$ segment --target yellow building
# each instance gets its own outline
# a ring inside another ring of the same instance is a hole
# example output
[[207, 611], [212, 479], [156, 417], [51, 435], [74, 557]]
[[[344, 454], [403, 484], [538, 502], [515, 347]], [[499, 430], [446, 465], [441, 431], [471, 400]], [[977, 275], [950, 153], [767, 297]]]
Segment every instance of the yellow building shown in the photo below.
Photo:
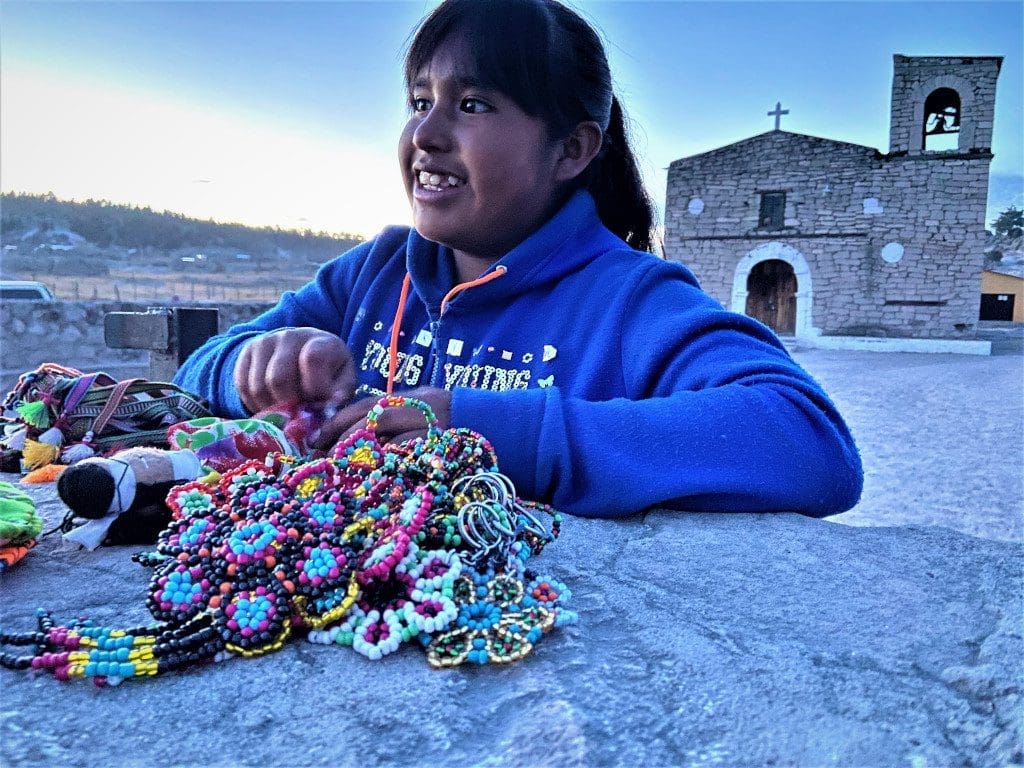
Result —
[[980, 320], [1009, 321], [1016, 323], [1024, 323], [1024, 265], [999, 265], [987, 268], [982, 274]]

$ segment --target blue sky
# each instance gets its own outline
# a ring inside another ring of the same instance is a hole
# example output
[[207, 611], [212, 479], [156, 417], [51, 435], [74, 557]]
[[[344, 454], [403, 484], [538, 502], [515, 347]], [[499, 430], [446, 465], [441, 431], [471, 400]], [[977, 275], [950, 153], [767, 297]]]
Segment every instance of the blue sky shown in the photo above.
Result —
[[[224, 220], [372, 234], [386, 223], [408, 223], [394, 150], [406, 114], [400, 74], [402, 48], [416, 23], [435, 2], [52, 2], [3, 0], [0, 14], [0, 190], [56, 193], [59, 197], [103, 198]], [[717, 147], [770, 129], [774, 121], [765, 114], [780, 100], [789, 111], [782, 128], [887, 149], [892, 55], [1005, 55], [997, 92], [993, 174], [1024, 175], [1022, 92], [1024, 21], [1020, 2], [583, 2], [574, 3], [604, 34], [621, 99], [635, 123], [637, 146], [650, 192], [660, 206], [665, 194], [665, 167], [674, 159]]]

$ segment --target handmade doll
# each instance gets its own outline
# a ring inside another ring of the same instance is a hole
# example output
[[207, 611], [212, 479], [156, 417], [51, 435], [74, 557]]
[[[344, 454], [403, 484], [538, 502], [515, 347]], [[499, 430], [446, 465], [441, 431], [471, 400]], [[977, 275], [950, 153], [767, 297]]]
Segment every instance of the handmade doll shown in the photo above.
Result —
[[124, 450], [107, 458], [94, 457], [83, 460], [65, 470], [58, 479], [58, 494], [75, 516], [86, 518], [90, 521], [66, 533], [64, 537], [93, 550], [106, 540], [110, 543], [152, 543], [170, 520], [170, 511], [163, 502], [171, 488], [180, 483], [197, 479], [206, 473], [195, 453], [189, 450], [170, 451], [141, 447]]

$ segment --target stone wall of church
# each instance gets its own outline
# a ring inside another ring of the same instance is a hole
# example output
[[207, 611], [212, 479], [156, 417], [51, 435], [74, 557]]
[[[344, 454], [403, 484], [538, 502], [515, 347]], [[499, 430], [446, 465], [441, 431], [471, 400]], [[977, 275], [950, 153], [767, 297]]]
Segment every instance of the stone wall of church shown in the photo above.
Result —
[[[695, 272], [704, 289], [728, 307], [743, 312], [745, 284], [751, 253], [756, 260], [769, 243], [780, 243], [799, 253], [807, 268], [796, 300], [809, 306], [809, 322], [802, 333], [928, 338], [971, 338], [977, 324], [989, 158], [884, 158], [869, 148], [778, 131], [767, 133], [713, 152], [675, 162], [669, 169], [666, 211], [666, 258], [684, 262]], [[761, 192], [786, 191], [785, 227], [770, 232], [757, 227]]]
[[869, 259], [861, 258], [851, 267], [851, 254], [864, 253], [867, 246], [866, 238], [853, 236], [824, 239], [818, 238], [793, 238], [784, 240], [768, 240], [761, 238], [698, 240], [687, 242], [682, 261], [694, 271], [703, 289], [721, 302], [726, 308], [743, 313], [745, 309], [745, 286], [742, 278], [736, 291], [736, 267], [745, 256], [758, 253], [757, 249], [783, 244], [799, 253], [809, 267], [810, 279], [798, 275], [798, 301], [809, 301], [811, 309], [810, 329], [797, 329], [813, 333], [812, 329], [827, 335], [843, 333], [843, 329], [863, 325], [871, 309], [872, 300], [865, 292], [865, 288], [874, 282]]
[[[971, 337], [978, 320], [988, 178], [988, 159], [929, 159], [897, 158], [884, 164], [879, 173], [883, 212], [870, 232], [870, 248], [878, 276], [877, 295], [881, 302], [876, 323], [892, 335], [907, 328], [909, 335], [942, 338]], [[889, 243], [898, 243], [904, 250], [899, 261], [889, 262], [880, 256]]]
[[[807, 232], [848, 232], [863, 227], [863, 199], [874, 194], [872, 171], [880, 166], [880, 155], [871, 148], [780, 131], [772, 131], [706, 154], [675, 161], [669, 168], [666, 204], [666, 249], [689, 238], [745, 235], [770, 237]], [[786, 192], [785, 228], [776, 234], [759, 228], [760, 193], [774, 190]], [[699, 199], [703, 208], [698, 213], [691, 213], [690, 202]]]
[[896, 55], [894, 59], [894, 73], [891, 103], [892, 107], [890, 127], [890, 153], [922, 151], [923, 111], [924, 101], [931, 92], [938, 88], [946, 87], [957, 91], [961, 99], [962, 119], [959, 151], [967, 152], [975, 148], [990, 149], [992, 140], [996, 84], [1001, 65], [1000, 57], [911, 57]]

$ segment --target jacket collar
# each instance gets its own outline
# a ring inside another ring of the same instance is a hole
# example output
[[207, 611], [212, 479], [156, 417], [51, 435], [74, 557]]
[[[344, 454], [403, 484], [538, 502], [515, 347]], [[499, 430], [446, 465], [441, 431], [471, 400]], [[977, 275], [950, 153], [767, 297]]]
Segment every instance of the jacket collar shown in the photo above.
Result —
[[[628, 249], [627, 245], [604, 227], [597, 215], [596, 204], [588, 191], [580, 190], [573, 194], [558, 212], [535, 232], [490, 267], [488, 273], [502, 264], [507, 271], [504, 277], [469, 289], [458, 295], [449, 306], [448, 312], [489, 304], [502, 303], [537, 286], [556, 281], [567, 274], [576, 271], [600, 254], [612, 249]], [[437, 318], [443, 296], [455, 285], [455, 264], [451, 249], [423, 238], [415, 229], [410, 229], [407, 242], [407, 269], [411, 275], [414, 289], [426, 305], [431, 316]]]

